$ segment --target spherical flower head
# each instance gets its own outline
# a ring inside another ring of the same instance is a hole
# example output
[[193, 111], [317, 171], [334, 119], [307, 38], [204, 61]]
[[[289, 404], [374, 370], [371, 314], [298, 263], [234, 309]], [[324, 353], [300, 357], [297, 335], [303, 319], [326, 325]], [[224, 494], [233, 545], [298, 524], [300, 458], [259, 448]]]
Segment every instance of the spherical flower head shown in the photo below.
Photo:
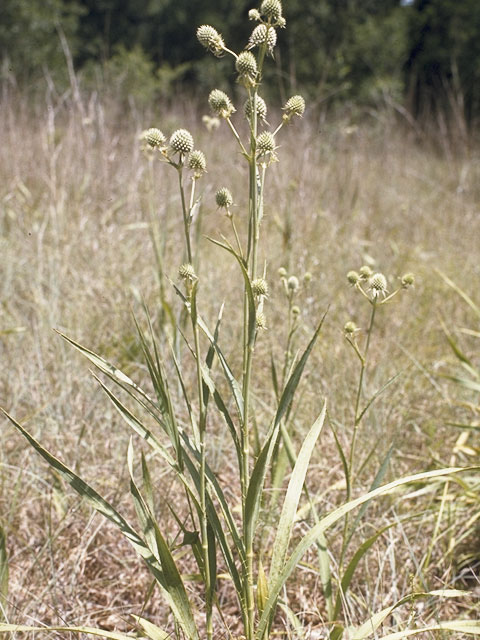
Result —
[[359, 275], [360, 275], [362, 280], [368, 280], [373, 274], [373, 270], [367, 265], [365, 265], [361, 267], [359, 271]]
[[248, 51], [243, 51], [238, 55], [235, 65], [239, 76], [238, 80], [246, 86], [247, 88], [255, 85], [257, 74], [257, 63], [253, 54]]
[[284, 111], [283, 120], [288, 123], [293, 116], [303, 117], [302, 116], [305, 110], [305, 101], [303, 97], [299, 95], [294, 95], [288, 99], [283, 108]]
[[285, 28], [286, 26], [286, 21], [284, 17], [282, 16], [278, 19], [277, 24], [277, 26], [280, 28]]
[[288, 289], [292, 292], [296, 292], [299, 288], [299, 281], [297, 277], [295, 276], [290, 276], [290, 278], [288, 278], [287, 285]]
[[263, 330], [267, 330], [267, 326], [266, 317], [263, 311], [257, 311], [256, 316], [256, 325], [257, 329]]
[[190, 282], [196, 279], [196, 276], [194, 268], [191, 264], [187, 263], [180, 265], [178, 272], [181, 279], [185, 280], [189, 280]]
[[261, 15], [259, 11], [256, 9], [251, 9], [250, 11], [249, 9], [248, 16], [249, 20], [252, 20], [257, 21], [261, 19]]
[[268, 285], [265, 279], [261, 278], [256, 278], [258, 279], [253, 280], [251, 284], [252, 291], [255, 296], [262, 296], [267, 297], [269, 292]]
[[189, 131], [185, 129], [178, 129], [171, 135], [169, 143], [171, 148], [174, 152], [186, 154], [193, 151], [194, 143], [193, 138]]
[[208, 100], [211, 109], [214, 114], [221, 117], [226, 118], [230, 117], [235, 111], [235, 109], [230, 99], [227, 94], [220, 90], [216, 89], [211, 91]]
[[233, 204], [233, 198], [231, 193], [228, 189], [224, 187], [216, 192], [215, 197], [216, 203], [219, 208], [224, 208], [228, 210]]
[[298, 317], [300, 314], [300, 308], [296, 305], [294, 305], [291, 310], [292, 314], [294, 317]]
[[165, 146], [166, 138], [164, 134], [157, 128], [150, 128], [142, 133], [141, 139], [145, 141], [150, 148], [156, 148]]
[[304, 279], [305, 284], [309, 284], [311, 281], [313, 276], [312, 276], [311, 272], [307, 271], [308, 272], [305, 272], [303, 276], [303, 281]]
[[278, 22], [282, 15], [282, 6], [280, 0], [264, 0], [261, 4], [260, 10], [261, 14], [268, 20], [270, 20], [273, 22]]
[[203, 25], [197, 28], [197, 38], [204, 47], [218, 57], [222, 55], [225, 49], [225, 45], [222, 36], [218, 33], [216, 29], [208, 25]]
[[375, 298], [381, 295], [385, 296], [387, 291], [387, 281], [385, 277], [382, 273], [374, 273], [371, 277], [369, 281], [369, 288], [372, 293], [372, 296]]
[[411, 273], [407, 273], [402, 276], [401, 280], [402, 288], [406, 289], [414, 285], [415, 279], [415, 275]]
[[274, 135], [268, 131], [264, 131], [258, 135], [256, 142], [256, 146], [258, 155], [273, 154], [276, 148]]
[[351, 336], [358, 330], [354, 322], [350, 321], [344, 325], [344, 331], [347, 336]]
[[[265, 121], [267, 113], [267, 106], [263, 98], [257, 95], [256, 98], [256, 107], [257, 117], [263, 121]], [[253, 112], [253, 97], [251, 100], [249, 99], [245, 102], [244, 109], [245, 115], [248, 120], [250, 120], [252, 116]]]
[[277, 35], [275, 29], [271, 26], [262, 23], [255, 28], [252, 33], [249, 39], [248, 47], [249, 49], [266, 44], [268, 49], [271, 54], [277, 42]]
[[285, 278], [287, 275], [287, 271], [284, 267], [280, 267], [278, 270], [278, 274], [280, 278]]
[[357, 272], [352, 270], [348, 272], [346, 277], [348, 281], [351, 285], [355, 285], [359, 283], [361, 279], [361, 277]]
[[194, 171], [195, 178], [201, 177], [206, 171], [206, 160], [205, 156], [203, 152], [199, 150], [194, 150], [189, 154], [188, 161], [188, 168]]

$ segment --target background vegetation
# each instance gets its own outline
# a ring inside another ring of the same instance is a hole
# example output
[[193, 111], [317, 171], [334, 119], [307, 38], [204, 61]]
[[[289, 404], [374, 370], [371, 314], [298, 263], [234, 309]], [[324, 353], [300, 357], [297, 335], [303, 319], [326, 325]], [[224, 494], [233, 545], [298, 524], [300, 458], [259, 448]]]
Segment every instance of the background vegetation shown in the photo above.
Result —
[[[470, 123], [480, 114], [480, 4], [474, 0], [318, 0], [288, 0], [283, 8], [289, 28], [280, 34], [275, 66], [271, 72], [274, 76], [274, 97], [283, 101], [299, 87], [317, 104], [353, 101], [369, 105], [387, 102], [406, 107], [416, 116], [441, 109], [457, 115], [459, 109]], [[249, 35], [249, 25], [245, 17], [250, 4], [245, 0], [205, 0], [198, 2], [181, 0], [3, 0], [0, 9], [0, 51], [3, 79], [30, 88], [42, 86], [47, 76], [60, 90], [69, 84], [64, 57], [71, 54], [74, 67], [87, 88], [121, 87], [124, 94], [132, 93], [138, 102], [148, 102], [154, 97], [167, 96], [173, 87], [189, 85], [201, 91], [208, 91], [211, 84], [235, 83], [226, 66], [205, 59], [193, 36], [193, 25], [207, 23], [218, 27], [235, 50], [241, 48]]]
[[[379, 313], [371, 352], [370, 392], [399, 372], [401, 376], [376, 403], [356, 441], [360, 459], [357, 492], [366, 492], [388, 453], [385, 480], [444, 466], [478, 464], [480, 365], [478, 354], [480, 154], [475, 136], [479, 107], [479, 10], [474, 0], [417, 2], [404, 6], [394, 2], [301, 2], [286, 0], [287, 31], [281, 33], [271, 76], [274, 101], [297, 90], [308, 97], [305, 117], [286, 133], [267, 183], [268, 198], [263, 227], [270, 292], [267, 329], [257, 347], [258, 359], [269, 363], [270, 353], [283, 357], [289, 314], [277, 268], [284, 267], [302, 282], [305, 271], [313, 275], [295, 299], [301, 311], [297, 346], [303, 349], [328, 304], [329, 313], [311, 361], [295, 421], [295, 443], [300, 442], [325, 395], [341, 446], [348, 447], [358, 364], [343, 336], [343, 327], [350, 319], [365, 331], [364, 302], [347, 283], [346, 273], [365, 264], [386, 274], [390, 291], [404, 272], [415, 272], [415, 287]], [[85, 362], [51, 331], [56, 327], [115, 363], [138, 381], [147, 379], [131, 317], [145, 299], [157, 322], [161, 312], [154, 246], [162, 251], [166, 275], [176, 281], [182, 235], [178, 193], [162, 167], [151, 167], [139, 148], [139, 133], [148, 126], [190, 128], [209, 162], [202, 194], [201, 233], [218, 236], [229, 231], [228, 220], [215, 206], [215, 190], [227, 185], [236, 197], [235, 215], [244, 213], [246, 171], [225, 131], [204, 127], [208, 90], [229, 85], [229, 72], [206, 56], [193, 37], [197, 23], [214, 23], [232, 46], [243, 46], [251, 29], [242, 20], [250, 2], [82, 2], [3, 0], [0, 7], [0, 45], [2, 53], [0, 176], [0, 253], [2, 257], [0, 336], [0, 402], [40, 440], [103, 492], [123, 512], [132, 516], [124, 459], [130, 433], [92, 380]], [[36, 624], [79, 624], [131, 630], [131, 612], [164, 624], [168, 614], [145, 569], [116, 531], [74, 496], [62, 479], [35, 457], [9, 425], [2, 420], [0, 450], [0, 620]], [[457, 618], [478, 618], [480, 493], [477, 473], [454, 483], [421, 486], [371, 505], [358, 530], [356, 544], [390, 523], [360, 564], [344, 606], [349, 622], [356, 625], [403, 594], [427, 589], [458, 588], [468, 593], [462, 600], [412, 603], [386, 621], [394, 629]], [[204, 244], [199, 256], [203, 313], [214, 318], [221, 300], [227, 301], [223, 335], [239, 337], [241, 320], [235, 316], [234, 266]], [[308, 638], [324, 638], [325, 603], [314, 554], [308, 555], [289, 585], [290, 604]], [[326, 429], [312, 459], [308, 482], [322, 513], [333, 509], [344, 497], [344, 476], [333, 432]], [[221, 427], [211, 430], [211, 464], [228, 486], [232, 451]], [[161, 496], [157, 512], [168, 531], [178, 527], [167, 505], [177, 499], [169, 476], [160, 465], [152, 471]], [[265, 421], [273, 394], [268, 364], [253, 380], [258, 423]], [[327, 534], [332, 556], [338, 555], [341, 524]], [[225, 607], [226, 621], [235, 636], [238, 610]], [[178, 298], [167, 286], [162, 294], [178, 313]], [[299, 519], [293, 535], [301, 536], [309, 522]], [[229, 586], [225, 581], [222, 596], [229, 603]], [[192, 582], [190, 596], [201, 599]], [[291, 628], [280, 615], [279, 628]], [[268, 121], [281, 117], [273, 108]]]

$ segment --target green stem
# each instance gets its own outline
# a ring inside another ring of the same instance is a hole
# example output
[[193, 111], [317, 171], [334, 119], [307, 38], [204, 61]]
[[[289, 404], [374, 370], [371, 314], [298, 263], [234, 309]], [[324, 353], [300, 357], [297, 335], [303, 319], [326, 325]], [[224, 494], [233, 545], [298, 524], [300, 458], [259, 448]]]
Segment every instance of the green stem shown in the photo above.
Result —
[[187, 262], [192, 265], [192, 254], [190, 236], [190, 212], [187, 208], [183, 183], [183, 166], [181, 163], [178, 167], [179, 185], [181, 197], [182, 211], [183, 214], [184, 230], [186, 244], [187, 256]]

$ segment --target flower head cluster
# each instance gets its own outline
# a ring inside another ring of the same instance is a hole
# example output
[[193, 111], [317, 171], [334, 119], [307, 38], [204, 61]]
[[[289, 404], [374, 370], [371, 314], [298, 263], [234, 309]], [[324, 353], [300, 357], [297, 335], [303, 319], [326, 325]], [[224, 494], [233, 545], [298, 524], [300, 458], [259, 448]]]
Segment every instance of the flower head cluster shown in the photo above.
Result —
[[211, 90], [208, 100], [211, 109], [214, 114], [223, 118], [228, 118], [236, 111], [230, 99], [227, 94], [222, 91], [218, 89]]
[[188, 168], [192, 170], [195, 178], [200, 178], [206, 171], [206, 160], [205, 156], [203, 152], [199, 150], [194, 150], [189, 154], [188, 159]]
[[248, 49], [251, 49], [257, 46], [263, 46], [265, 43], [270, 54], [273, 54], [273, 50], [276, 44], [277, 40], [277, 35], [275, 30], [273, 26], [266, 24], [262, 23], [255, 28], [250, 36], [248, 44]]
[[282, 5], [280, 0], [265, 0], [261, 3], [260, 12], [261, 17], [270, 24], [284, 28], [287, 23], [282, 15]]
[[228, 188], [223, 187], [216, 192], [215, 197], [216, 203], [219, 208], [223, 208], [227, 210], [233, 205], [233, 198], [231, 193]]
[[220, 57], [223, 53], [225, 49], [225, 44], [221, 35], [217, 31], [217, 30], [209, 25], [203, 25], [197, 28], [197, 38], [202, 45], [208, 50], [212, 52], [215, 56]]
[[165, 147], [166, 141], [166, 137], [160, 129], [156, 128], [151, 128], [141, 133], [141, 140], [145, 142], [152, 149]]
[[[266, 122], [267, 106], [263, 98], [257, 95], [255, 100], [257, 117], [262, 121]], [[248, 99], [245, 103], [244, 108], [244, 112], [247, 119], [250, 120], [253, 114], [253, 96], [252, 99]]]
[[295, 95], [288, 99], [283, 108], [284, 113], [283, 120], [285, 123], [289, 123], [293, 116], [301, 117], [305, 110], [305, 101], [303, 97], [299, 95]]
[[171, 149], [174, 153], [187, 154], [193, 151], [194, 145], [193, 137], [188, 130], [184, 129], [178, 129], [171, 135], [169, 143]]
[[243, 84], [247, 88], [255, 86], [258, 71], [256, 58], [254, 56], [250, 51], [242, 51], [237, 58], [235, 66], [238, 73], [238, 81]]

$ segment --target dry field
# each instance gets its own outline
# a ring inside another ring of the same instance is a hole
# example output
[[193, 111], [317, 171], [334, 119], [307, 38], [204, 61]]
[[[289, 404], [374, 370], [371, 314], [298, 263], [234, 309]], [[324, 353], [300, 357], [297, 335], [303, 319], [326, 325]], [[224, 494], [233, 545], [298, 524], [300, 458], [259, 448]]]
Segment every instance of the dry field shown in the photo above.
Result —
[[[301, 280], [307, 270], [313, 277], [295, 297], [302, 318], [294, 349], [303, 349], [323, 313], [329, 308], [322, 332], [308, 365], [295, 417], [293, 438], [297, 445], [327, 397], [331, 423], [346, 450], [350, 441], [358, 363], [342, 332], [349, 319], [365, 330], [368, 320], [368, 304], [346, 281], [346, 272], [366, 264], [386, 275], [391, 290], [406, 271], [415, 273], [415, 286], [378, 311], [367, 382], [371, 394], [396, 373], [401, 373], [372, 407], [358, 434], [359, 469], [356, 491], [369, 489], [393, 442], [390, 462], [382, 481], [451, 464], [465, 466], [479, 464], [478, 431], [450, 425], [478, 425], [478, 391], [456, 384], [445, 375], [476, 379], [479, 318], [463, 297], [442, 279], [439, 270], [480, 305], [480, 162], [478, 147], [452, 144], [445, 134], [423, 137], [386, 112], [355, 119], [317, 115], [308, 112], [282, 135], [277, 163], [268, 177], [260, 263], [265, 265], [271, 293], [265, 308], [268, 329], [259, 339], [255, 355], [255, 418], [261, 435], [271, 419], [271, 354], [281, 359], [285, 348], [288, 308], [277, 271], [282, 266]], [[162, 294], [178, 315], [181, 305], [167, 278], [176, 281], [183, 250], [180, 205], [173, 174], [158, 163], [151, 168], [138, 143], [139, 133], [150, 125], [168, 133], [179, 127], [189, 128], [207, 157], [208, 173], [198, 184], [202, 195], [198, 302], [203, 316], [214, 321], [221, 302], [226, 301], [220, 344], [237, 370], [240, 365], [242, 291], [235, 264], [203, 237], [232, 236], [228, 221], [215, 204], [214, 192], [225, 185], [233, 192], [239, 226], [245, 213], [247, 172], [224, 125], [210, 133], [201, 122], [207, 106], [142, 114], [130, 106], [103, 105], [94, 95], [80, 104], [50, 99], [36, 106], [7, 95], [0, 105], [0, 251], [2, 257], [0, 347], [2, 359], [0, 403], [48, 448], [82, 475], [133, 519], [125, 460], [130, 433], [89, 372], [89, 364], [51, 329], [56, 328], [116, 364], [137, 381], [146, 378], [131, 312], [145, 325], [141, 302], [144, 298], [160, 333]], [[141, 614], [168, 628], [168, 618], [159, 593], [149, 593], [150, 578], [133, 551], [112, 526], [93, 513], [34, 453], [6, 420], [2, 419], [0, 447], [0, 524], [5, 534], [9, 573], [8, 592], [0, 616], [13, 623], [86, 625], [131, 630], [131, 613]], [[357, 531], [359, 542], [392, 521], [361, 563], [343, 608], [346, 621], [357, 624], [410, 591], [458, 587], [471, 593], [459, 601], [426, 601], [407, 605], [387, 622], [397, 630], [410, 618], [418, 625], [441, 619], [478, 617], [480, 543], [478, 536], [479, 484], [468, 473], [464, 483], [420, 485], [370, 505]], [[310, 638], [326, 637], [324, 602], [314, 552], [310, 552], [289, 583], [289, 602]], [[341, 502], [344, 488], [342, 465], [330, 425], [325, 425], [306, 481], [322, 514]], [[177, 499], [176, 487], [161, 465], [152, 464], [162, 522], [172, 545], [179, 530], [167, 507]], [[227, 484], [234, 455], [221, 423], [209, 424], [210, 462]], [[235, 635], [236, 608], [227, 583], [222, 589], [226, 619]], [[341, 523], [327, 533], [335, 572]], [[449, 344], [445, 330], [471, 361], [467, 371]], [[162, 254], [165, 276], [160, 286], [152, 236]], [[297, 523], [298, 533], [309, 527], [308, 518]], [[192, 600], [202, 606], [192, 583]], [[193, 367], [186, 380], [194, 386]], [[64, 632], [49, 637], [75, 637]]]

